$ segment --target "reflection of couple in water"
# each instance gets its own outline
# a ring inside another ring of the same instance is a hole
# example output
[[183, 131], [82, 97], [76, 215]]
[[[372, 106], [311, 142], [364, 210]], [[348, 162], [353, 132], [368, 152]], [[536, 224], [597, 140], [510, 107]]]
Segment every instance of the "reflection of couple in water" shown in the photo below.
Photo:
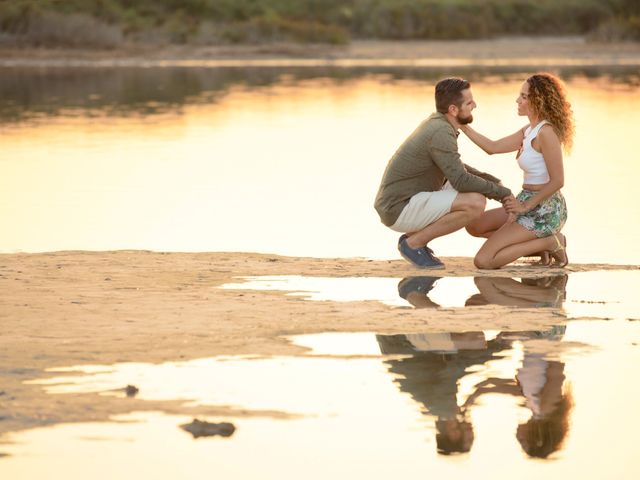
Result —
[[[393, 155], [386, 168], [375, 201], [375, 206], [383, 223], [393, 230], [402, 233], [398, 243], [399, 252], [407, 261], [421, 268], [445, 268], [428, 245], [432, 240], [465, 227], [472, 236], [488, 238], [475, 256], [474, 263], [478, 268], [497, 269], [522, 257], [540, 255], [540, 264], [564, 267], [568, 262], [565, 236], [560, 232], [567, 218], [566, 203], [560, 191], [564, 183], [562, 148], [568, 152], [573, 144], [574, 127], [573, 114], [562, 80], [547, 72], [531, 75], [523, 84], [516, 100], [518, 115], [527, 116], [529, 123], [514, 133], [498, 140], [491, 140], [471, 128], [472, 112], [476, 106], [468, 81], [458, 78], [447, 78], [437, 84], [435, 90], [436, 112], [422, 122]], [[516, 197], [497, 178], [462, 163], [458, 152], [457, 137], [460, 130], [473, 142], [489, 154], [517, 152], [517, 161], [524, 174], [522, 191]], [[502, 207], [485, 211], [486, 198], [501, 201]]]
[[[471, 306], [494, 304], [524, 307], [548, 307], [561, 308], [564, 298], [568, 275], [556, 275], [537, 278], [522, 278], [520, 282], [512, 278], [490, 277], [475, 277], [474, 282], [480, 293], [473, 295], [465, 301], [465, 306]], [[440, 277], [424, 276], [403, 278], [398, 285], [398, 292], [400, 296], [417, 308], [434, 307], [440, 306], [429, 298], [428, 294]]]
[[[478, 398], [487, 393], [497, 393], [521, 396], [531, 413], [530, 419], [517, 427], [516, 438], [529, 456], [544, 458], [559, 449], [568, 431], [568, 416], [572, 403], [571, 392], [564, 388], [564, 363], [546, 359], [543, 354], [529, 350], [526, 340], [534, 338], [560, 339], [564, 333], [564, 327], [554, 327], [543, 332], [503, 332], [488, 341], [482, 332], [409, 334], [405, 335], [378, 335], [377, 340], [384, 354], [411, 354], [408, 358], [386, 360], [390, 371], [397, 375], [396, 382], [401, 390], [408, 393], [418, 402], [423, 404], [427, 413], [436, 417], [436, 439], [438, 451], [443, 454], [470, 451], [474, 437], [473, 429], [468, 413]], [[476, 280], [481, 293], [470, 298], [468, 303], [475, 304], [495, 303], [521, 306], [544, 305], [556, 307], [561, 306], [567, 275], [518, 282], [511, 279], [481, 278]], [[474, 390], [460, 406], [458, 402], [458, 384], [471, 368], [501, 358], [514, 342], [524, 339], [524, 359], [514, 378], [487, 378], [474, 386]], [[402, 281], [398, 287], [401, 295], [415, 305], [421, 307], [430, 306], [427, 294], [433, 285], [434, 277], [412, 277]]]

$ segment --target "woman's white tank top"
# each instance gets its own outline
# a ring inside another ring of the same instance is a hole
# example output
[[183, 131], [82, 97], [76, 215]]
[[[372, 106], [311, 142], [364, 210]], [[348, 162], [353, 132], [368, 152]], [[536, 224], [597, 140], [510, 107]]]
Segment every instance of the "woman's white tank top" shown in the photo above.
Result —
[[533, 127], [529, 126], [525, 131], [521, 152], [517, 160], [520, 167], [524, 172], [524, 184], [543, 184], [548, 183], [550, 179], [543, 155], [532, 147], [531, 142], [537, 135], [542, 126], [548, 123], [545, 119]]

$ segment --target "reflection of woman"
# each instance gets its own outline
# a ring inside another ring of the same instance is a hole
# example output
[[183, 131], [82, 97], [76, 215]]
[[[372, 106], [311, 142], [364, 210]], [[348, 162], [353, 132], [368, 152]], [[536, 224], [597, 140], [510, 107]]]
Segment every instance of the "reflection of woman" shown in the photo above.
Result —
[[499, 268], [521, 257], [547, 251], [551, 254], [557, 266], [564, 267], [568, 262], [566, 251], [566, 238], [560, 232], [567, 218], [566, 202], [560, 191], [564, 183], [562, 147], [568, 152], [572, 146], [574, 131], [573, 113], [566, 97], [564, 83], [558, 78], [545, 72], [530, 76], [523, 84], [517, 101], [519, 115], [528, 117], [530, 124], [509, 136], [496, 141], [491, 140], [472, 129], [468, 124], [460, 127], [472, 141], [489, 154], [518, 151], [517, 161], [524, 172], [523, 189], [516, 198], [512, 196], [504, 202], [504, 207], [487, 211], [477, 220], [466, 228], [473, 236], [489, 237], [474, 258], [476, 267], [491, 269]]
[[[545, 458], [560, 448], [569, 430], [569, 414], [573, 405], [571, 390], [563, 387], [565, 378], [564, 371], [564, 363], [553, 360], [547, 360], [542, 353], [528, 352], [525, 344], [525, 352], [522, 366], [518, 371], [515, 381], [506, 379], [490, 378], [476, 385], [476, 389], [464, 404], [468, 409], [480, 395], [487, 393], [501, 393], [524, 397], [526, 407], [531, 411], [531, 417], [527, 422], [519, 425], [516, 432], [516, 437], [525, 452], [532, 457]], [[563, 327], [555, 327], [548, 332], [522, 332], [526, 336], [553, 338], [564, 333]]]
[[469, 298], [465, 304], [469, 306], [474, 305], [494, 304], [523, 307], [544, 307], [561, 308], [565, 295], [568, 275], [557, 275], [531, 279], [522, 278], [521, 282], [511, 278], [501, 277], [475, 277], [474, 282], [480, 293]]
[[527, 454], [534, 457], [546, 458], [550, 454], [559, 449], [569, 429], [569, 413], [573, 404], [570, 390], [563, 392], [562, 386], [565, 378], [564, 371], [564, 364], [556, 361], [547, 361], [540, 355], [530, 355], [524, 359], [522, 368], [518, 372], [517, 379], [526, 401], [527, 406], [532, 412], [531, 418], [525, 423], [518, 426], [516, 437]]

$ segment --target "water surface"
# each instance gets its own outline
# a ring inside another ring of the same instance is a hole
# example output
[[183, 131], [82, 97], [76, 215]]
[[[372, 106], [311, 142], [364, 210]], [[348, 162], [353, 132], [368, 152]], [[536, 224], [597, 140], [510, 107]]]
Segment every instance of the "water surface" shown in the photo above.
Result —
[[[640, 470], [633, 433], [640, 425], [634, 400], [640, 393], [636, 383], [627, 380], [638, 375], [640, 330], [637, 322], [618, 320], [613, 334], [608, 321], [590, 320], [533, 332], [478, 332], [389, 335], [342, 334], [344, 346], [352, 343], [353, 358], [322, 356], [258, 358], [216, 358], [161, 364], [119, 364], [95, 368], [72, 367], [53, 378], [38, 380], [53, 398], [83, 392], [110, 392], [130, 381], [140, 387], [140, 398], [148, 400], [177, 399], [195, 405], [231, 405], [247, 409], [269, 409], [293, 414], [289, 419], [250, 417], [208, 417], [209, 422], [232, 422], [237, 429], [231, 437], [193, 438], [179, 427], [192, 417], [151, 412], [113, 416], [112, 421], [39, 428], [6, 436], [0, 449], [7, 455], [0, 460], [0, 472], [8, 478], [36, 478], [64, 466], [65, 478], [197, 478], [208, 478], [212, 471], [226, 478], [323, 478], [355, 471], [380, 480], [398, 471], [411, 476], [425, 471], [453, 478], [493, 468], [492, 478], [532, 477], [578, 475], [582, 478], [636, 478]], [[305, 336], [301, 343], [316, 344], [322, 354], [322, 339]]]
[[[400, 143], [433, 108], [433, 84], [444, 75], [459, 74], [471, 78], [478, 107], [475, 113], [477, 129], [493, 137], [513, 132], [524, 124], [516, 114], [514, 97], [527, 73], [510, 66], [504, 69], [440, 68], [308, 68], [3, 69], [0, 81], [0, 128], [4, 154], [0, 162], [0, 252], [26, 251], [140, 249], [175, 251], [256, 251], [289, 255], [388, 258], [396, 258], [395, 234], [381, 225], [371, 205], [386, 162]], [[640, 82], [636, 70], [612, 67], [608, 70], [568, 68], [560, 72], [567, 80], [577, 120], [576, 147], [565, 163], [569, 220], [565, 228], [571, 261], [637, 264], [640, 257], [638, 228], [631, 219], [640, 218], [639, 207], [633, 196], [638, 169], [633, 140], [640, 117]], [[488, 157], [462, 137], [459, 144], [465, 162], [498, 175], [511, 189], [518, 190], [522, 176], [511, 154]], [[438, 255], [472, 255], [482, 242], [461, 232], [433, 242]]]
[[[551, 313], [558, 323], [540, 330], [416, 331], [392, 335], [373, 332], [329, 333], [288, 336], [286, 340], [309, 350], [299, 355], [259, 356], [226, 356], [160, 363], [119, 363], [108, 365], [73, 365], [44, 372], [30, 371], [21, 375], [27, 385], [42, 389], [52, 402], [74, 405], [74, 395], [108, 396], [126, 406], [125, 385], [135, 385], [139, 390], [130, 410], [101, 422], [81, 422], [81, 412], [73, 412], [79, 423], [64, 423], [64, 419], [49, 418], [50, 426], [6, 432], [0, 439], [0, 474], [4, 478], [49, 478], [51, 472], [62, 472], [67, 479], [96, 478], [210, 478], [212, 473], [225, 478], [312, 478], [343, 477], [345, 471], [379, 480], [396, 474], [459, 477], [487, 470], [497, 479], [525, 478], [577, 476], [589, 479], [638, 477], [640, 470], [634, 433], [640, 426], [635, 400], [640, 393], [636, 378], [640, 373], [640, 324], [638, 320], [637, 271], [607, 271], [544, 276], [535, 279], [498, 277], [443, 278], [422, 276], [384, 279], [345, 278], [341, 288], [356, 292], [348, 301], [399, 299], [396, 309], [415, 308], [428, 319], [436, 301], [450, 309], [484, 309], [495, 305]], [[198, 416], [210, 422], [230, 422], [237, 428], [232, 435], [195, 438], [180, 427], [192, 421], [188, 407], [211, 407], [229, 413]], [[306, 283], [306, 277], [266, 279], [266, 288], [281, 287], [305, 294], [313, 291], [322, 302], [339, 290], [328, 282]], [[163, 412], [160, 401], [183, 406], [184, 414]], [[260, 288], [260, 278], [225, 288]], [[7, 412], [14, 422], [22, 412]], [[80, 403], [91, 415], [91, 402]], [[380, 283], [374, 289], [368, 279]]]

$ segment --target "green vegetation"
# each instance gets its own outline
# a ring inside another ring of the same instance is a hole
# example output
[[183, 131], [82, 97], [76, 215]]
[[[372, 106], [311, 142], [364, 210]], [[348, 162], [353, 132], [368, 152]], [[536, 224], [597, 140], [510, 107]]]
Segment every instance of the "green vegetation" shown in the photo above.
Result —
[[113, 47], [123, 42], [216, 44], [225, 43], [253, 43], [275, 41], [346, 43], [353, 38], [406, 39], [438, 39], [483, 38], [502, 35], [588, 35], [599, 40], [640, 40], [640, 2], [635, 0], [478, 0], [0, 0], [0, 43], [42, 45]]

